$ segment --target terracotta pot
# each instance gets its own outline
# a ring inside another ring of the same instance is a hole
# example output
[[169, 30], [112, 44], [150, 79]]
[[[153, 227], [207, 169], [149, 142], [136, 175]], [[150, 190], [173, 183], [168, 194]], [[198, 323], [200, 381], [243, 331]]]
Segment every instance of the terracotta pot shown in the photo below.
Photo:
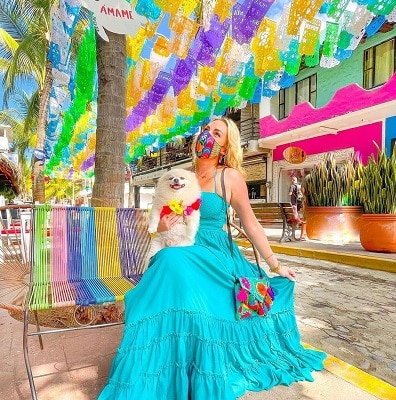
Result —
[[360, 221], [360, 240], [363, 248], [368, 251], [390, 253], [396, 253], [396, 214], [363, 214]]
[[362, 208], [359, 206], [341, 206], [339, 207], [305, 207], [304, 217], [307, 223], [306, 228], [308, 238], [312, 240], [318, 240], [331, 243], [340, 243], [359, 242], [360, 238], [359, 225], [360, 216], [362, 215]]

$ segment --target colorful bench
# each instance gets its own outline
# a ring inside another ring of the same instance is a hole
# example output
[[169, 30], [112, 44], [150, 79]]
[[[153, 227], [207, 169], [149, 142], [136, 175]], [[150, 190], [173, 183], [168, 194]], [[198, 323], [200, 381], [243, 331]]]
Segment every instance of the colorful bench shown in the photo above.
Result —
[[147, 226], [147, 216], [144, 210], [131, 208], [77, 207], [38, 205], [33, 208], [32, 218], [31, 275], [28, 293], [26, 297], [24, 316], [24, 333], [23, 346], [26, 366], [33, 400], [37, 398], [28, 351], [28, 337], [52, 333], [88, 328], [110, 326], [122, 323], [124, 320], [102, 325], [91, 325], [93, 318], [85, 324], [80, 321], [75, 325], [61, 329], [41, 330], [37, 322], [37, 331], [29, 332], [29, 317], [33, 313], [67, 307], [74, 307], [74, 318], [85, 308], [94, 309], [94, 306], [116, 303], [122, 301], [126, 292], [137, 285], [146, 267], [146, 256], [150, 241]]
[[98, 208], [88, 207], [64, 207], [36, 206], [34, 213], [34, 228], [32, 281], [29, 302], [29, 310], [41, 310], [58, 307], [97, 304], [122, 300], [125, 293], [137, 284], [144, 270], [145, 257], [150, 238], [146, 228], [146, 217], [143, 210], [133, 209]]

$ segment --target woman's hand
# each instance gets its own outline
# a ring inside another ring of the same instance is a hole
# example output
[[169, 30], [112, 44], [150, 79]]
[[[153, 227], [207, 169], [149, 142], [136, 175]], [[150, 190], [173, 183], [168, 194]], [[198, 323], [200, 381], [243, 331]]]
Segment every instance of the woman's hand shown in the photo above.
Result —
[[157, 231], [158, 233], [170, 230], [175, 224], [179, 223], [181, 216], [176, 214], [173, 212], [171, 213], [163, 216], [160, 220], [158, 224]]
[[287, 278], [292, 281], [296, 281], [296, 274], [294, 270], [293, 269], [286, 266], [280, 266], [279, 270], [277, 272], [279, 275]]

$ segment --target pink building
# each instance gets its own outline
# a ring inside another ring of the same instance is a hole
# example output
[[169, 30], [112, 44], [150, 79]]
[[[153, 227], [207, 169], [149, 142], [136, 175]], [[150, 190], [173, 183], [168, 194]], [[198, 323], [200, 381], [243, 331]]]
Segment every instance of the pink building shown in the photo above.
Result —
[[[366, 163], [369, 156], [377, 153], [375, 142], [381, 148], [386, 148], [388, 153], [394, 145], [396, 134], [396, 73], [388, 81], [377, 88], [366, 90], [357, 84], [352, 84], [339, 89], [328, 103], [322, 107], [316, 108], [307, 102], [296, 105], [287, 117], [278, 121], [272, 114], [260, 119], [260, 147], [272, 149], [272, 171], [268, 171], [267, 180], [272, 182], [272, 189], [268, 200], [277, 201], [288, 200], [287, 194], [291, 176], [303, 177], [306, 171], [323, 158], [323, 154], [327, 152], [334, 152], [337, 160], [341, 162], [354, 153], [358, 153], [362, 161]], [[292, 164], [284, 159], [284, 150], [289, 147], [299, 147], [304, 151], [306, 158], [302, 164]]]

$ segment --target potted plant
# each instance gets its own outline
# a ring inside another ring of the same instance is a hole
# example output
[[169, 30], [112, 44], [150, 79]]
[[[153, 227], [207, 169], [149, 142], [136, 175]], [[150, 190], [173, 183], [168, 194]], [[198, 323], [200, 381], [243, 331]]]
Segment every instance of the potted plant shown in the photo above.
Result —
[[377, 145], [378, 150], [377, 161], [373, 155], [371, 155], [367, 164], [361, 172], [360, 189], [363, 211], [360, 223], [360, 241], [363, 248], [369, 251], [382, 252], [396, 252], [396, 146], [393, 150], [393, 153], [388, 158], [384, 150], [380, 150]]
[[307, 223], [307, 235], [309, 239], [338, 243], [358, 242], [360, 238], [359, 235], [359, 220], [362, 213], [362, 209], [360, 201], [359, 182], [359, 176], [361, 172], [362, 165], [355, 155], [351, 155], [343, 164], [337, 165], [334, 153], [327, 153], [322, 162], [316, 165], [305, 178], [303, 185], [305, 193], [305, 219]]

